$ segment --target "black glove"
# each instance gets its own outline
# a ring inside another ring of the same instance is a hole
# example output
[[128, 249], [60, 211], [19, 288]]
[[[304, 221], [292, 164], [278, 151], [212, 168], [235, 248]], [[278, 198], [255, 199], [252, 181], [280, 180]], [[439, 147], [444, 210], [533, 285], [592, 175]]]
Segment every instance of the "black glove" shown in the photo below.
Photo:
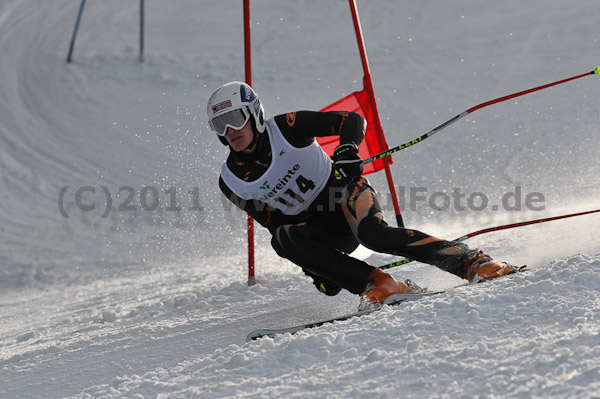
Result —
[[341, 291], [341, 287], [340, 287], [329, 281], [324, 279], [317, 275], [312, 273], [305, 269], [302, 269], [306, 275], [311, 277], [313, 279], [313, 283], [317, 289], [319, 291], [323, 293], [328, 296], [335, 296]]
[[347, 183], [353, 179], [361, 176], [363, 171], [362, 159], [358, 156], [358, 147], [354, 144], [344, 144], [337, 146], [334, 150], [332, 158], [335, 177], [336, 180], [341, 183]]

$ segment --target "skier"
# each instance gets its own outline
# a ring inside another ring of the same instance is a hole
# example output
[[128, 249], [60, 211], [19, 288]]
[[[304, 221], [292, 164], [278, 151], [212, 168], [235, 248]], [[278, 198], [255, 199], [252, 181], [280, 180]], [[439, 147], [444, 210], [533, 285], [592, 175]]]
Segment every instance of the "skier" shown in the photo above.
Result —
[[[443, 270], [468, 280], [499, 277], [517, 271], [513, 266], [494, 260], [478, 249], [471, 249], [463, 243], [440, 239], [416, 230], [391, 227], [386, 223], [379, 197], [362, 173], [362, 161], [358, 154], [358, 146], [364, 138], [366, 122], [360, 115], [350, 112], [322, 112], [304, 111], [292, 112], [265, 119], [263, 106], [256, 92], [244, 82], [230, 82], [218, 88], [209, 98], [207, 108], [209, 124], [222, 143], [230, 147], [230, 153], [222, 168], [218, 186], [227, 198], [272, 233], [271, 243], [277, 254], [301, 267], [312, 279], [317, 289], [327, 295], [335, 295], [344, 289], [361, 296], [361, 307], [382, 303], [389, 295], [397, 293], [415, 293], [420, 289], [409, 281], [398, 281], [380, 269], [349, 255], [360, 243], [373, 251], [408, 257], [436, 266]], [[339, 135], [340, 141], [331, 158], [323, 151], [314, 137]]]

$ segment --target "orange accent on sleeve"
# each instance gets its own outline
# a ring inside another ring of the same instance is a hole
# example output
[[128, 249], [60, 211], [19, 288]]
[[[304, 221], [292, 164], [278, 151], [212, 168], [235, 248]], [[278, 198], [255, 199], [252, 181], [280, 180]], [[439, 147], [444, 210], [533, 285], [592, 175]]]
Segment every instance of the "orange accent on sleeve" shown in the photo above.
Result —
[[288, 126], [293, 127], [296, 121], [296, 112], [291, 112], [286, 114], [286, 121], [288, 125]]
[[267, 214], [267, 216], [265, 224], [267, 225], [271, 223], [272, 217], [271, 211], [267, 208], [266, 210]]
[[349, 112], [339, 112], [339, 113], [342, 117], [342, 119], [339, 125], [338, 131], [338, 135], [341, 135], [341, 133], [343, 129], [344, 122], [345, 122], [349, 114], [347, 113]]
[[407, 245], [410, 246], [417, 246], [426, 245], [430, 243], [439, 241], [443, 241], [442, 239], [434, 237], [430, 237], [423, 239]]

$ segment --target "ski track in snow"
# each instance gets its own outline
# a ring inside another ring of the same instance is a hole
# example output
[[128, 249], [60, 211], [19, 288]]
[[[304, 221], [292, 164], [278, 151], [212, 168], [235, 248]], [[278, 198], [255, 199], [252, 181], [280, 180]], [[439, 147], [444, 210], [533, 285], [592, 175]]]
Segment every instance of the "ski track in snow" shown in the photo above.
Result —
[[[110, 0], [86, 3], [72, 65], [64, 63], [79, 3], [71, 0], [4, 0], [0, 5], [0, 193], [0, 398], [310, 398], [398, 398], [600, 398], [600, 214], [484, 235], [467, 241], [500, 259], [529, 266], [530, 272], [500, 281], [453, 289], [444, 294], [312, 330], [245, 343], [246, 334], [257, 327], [280, 328], [345, 314], [355, 309], [359, 299], [345, 292], [332, 299], [316, 292], [306, 275], [271, 251], [267, 231], [257, 228], [258, 285], [248, 288], [245, 281], [245, 216], [224, 206], [218, 196], [217, 176], [227, 152], [208, 129], [204, 113], [205, 101], [214, 88], [226, 81], [244, 79], [240, 2], [228, 0], [209, 5], [189, 0], [147, 4], [146, 63], [137, 62], [137, 4]], [[391, 146], [414, 138], [476, 103], [594, 69], [600, 62], [596, 1], [508, 1], [495, 3], [463, 0], [456, 2], [358, 2], [382, 122]], [[600, 77], [592, 76], [480, 111], [417, 146], [393, 156], [396, 184], [450, 194], [456, 186], [464, 193], [483, 192], [497, 205], [506, 192], [542, 192], [545, 197], [545, 211], [435, 210], [425, 202], [405, 206], [407, 225], [448, 239], [485, 227], [599, 208], [600, 185], [598, 146]], [[253, 81], [270, 115], [297, 109], [319, 109], [360, 87], [362, 74], [347, 4], [340, 2], [275, 2], [253, 1]], [[449, 289], [465, 282], [430, 266], [414, 263], [389, 270], [397, 278], [408, 278], [433, 290]], [[142, 187], [156, 187], [161, 205], [156, 212], [144, 212], [140, 198]], [[74, 192], [82, 186], [96, 189], [82, 200], [97, 206], [93, 213], [77, 210]], [[356, 255], [377, 266], [397, 259], [360, 249]], [[120, 187], [133, 188], [135, 211], [118, 211], [128, 192]], [[165, 211], [173, 186], [183, 212]], [[110, 191], [114, 205], [106, 218], [102, 186]], [[376, 187], [387, 187], [382, 175], [368, 176]], [[58, 193], [68, 186], [62, 205]]]
[[[311, 397], [331, 389], [331, 376], [335, 376], [335, 397], [362, 397], [375, 390], [381, 397], [394, 397], [400, 388], [406, 398], [427, 396], [429, 392], [443, 392], [446, 397], [584, 397], [600, 388], [598, 357], [600, 353], [598, 313], [600, 309], [600, 281], [596, 278], [600, 258], [579, 255], [500, 281], [454, 289], [442, 295], [312, 330], [244, 344], [245, 334], [255, 327], [293, 325], [303, 320], [319, 320], [331, 313], [335, 306], [324, 311], [312, 294], [303, 299], [303, 289], [291, 278], [268, 282], [248, 289], [237, 283], [213, 292], [173, 293], [162, 290], [147, 298], [136, 292], [134, 298], [127, 298], [127, 287], [112, 286], [113, 298], [99, 297], [85, 292], [67, 308], [61, 309], [44, 331], [24, 331], [2, 350], [9, 356], [1, 361], [2, 374], [15, 384], [3, 389], [8, 397], [24, 397], [23, 393], [74, 389], [87, 378], [106, 380], [104, 384], [83, 388], [76, 397], [144, 397], [168, 394], [178, 397]], [[271, 301], [297, 299], [278, 312], [267, 306]], [[357, 301], [349, 296], [344, 301], [347, 309]], [[473, 377], [457, 383], [456, 374]], [[138, 292], [151, 293], [142, 283]], [[402, 383], [388, 383], [391, 377], [397, 377]], [[193, 354], [205, 351], [209, 352], [202, 356]], [[281, 286], [274, 292], [270, 285]]]
[[[438, 297], [395, 308], [385, 308], [382, 314], [375, 314], [297, 334], [262, 340], [245, 346], [232, 345], [201, 359], [135, 376], [115, 380], [108, 386], [100, 386], [86, 390], [83, 395], [114, 397], [159, 392], [175, 393], [180, 396], [197, 395], [204, 397], [313, 397], [330, 390], [331, 375], [337, 375], [334, 397], [363, 397], [376, 392], [379, 397], [397, 397], [400, 387], [404, 398], [428, 397], [431, 392], [444, 392], [444, 397], [584, 397], [600, 389], [598, 357], [599, 353], [597, 316], [600, 306], [597, 273], [600, 261], [590, 257], [576, 256], [510, 280], [473, 287], [460, 288]], [[456, 381], [455, 372], [473, 377], [460, 381]], [[404, 381], [400, 384], [389, 382], [395, 378]], [[579, 292], [573, 295], [574, 286]]]

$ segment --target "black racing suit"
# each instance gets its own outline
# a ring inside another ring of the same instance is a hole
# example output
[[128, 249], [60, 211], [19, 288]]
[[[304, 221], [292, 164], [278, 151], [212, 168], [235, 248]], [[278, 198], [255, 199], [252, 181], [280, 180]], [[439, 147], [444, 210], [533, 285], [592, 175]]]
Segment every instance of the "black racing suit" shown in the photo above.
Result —
[[[392, 227], [386, 223], [379, 197], [365, 177], [359, 177], [341, 187], [333, 177], [333, 168], [327, 185], [306, 211], [294, 216], [285, 215], [281, 211], [265, 206], [256, 206], [255, 201], [244, 201], [233, 193], [221, 177], [219, 184], [224, 195], [272, 233], [272, 246], [278, 254], [301, 267], [308, 275], [334, 286], [338, 286], [356, 294], [362, 294], [373, 266], [347, 255], [360, 244], [374, 251], [408, 257], [437, 266], [441, 269], [462, 277], [463, 271], [463, 257], [469, 249], [465, 244], [439, 239], [416, 230]], [[310, 145], [316, 137], [340, 135], [340, 144], [353, 143], [357, 145], [364, 139], [365, 121], [360, 115], [349, 112], [325, 112], [299, 111], [294, 113], [278, 115], [274, 119], [286, 140], [295, 147], [301, 148]], [[226, 162], [229, 169], [240, 179], [254, 181], [260, 178], [271, 163], [272, 152], [268, 134], [259, 134], [257, 149], [251, 154], [231, 152]]]

